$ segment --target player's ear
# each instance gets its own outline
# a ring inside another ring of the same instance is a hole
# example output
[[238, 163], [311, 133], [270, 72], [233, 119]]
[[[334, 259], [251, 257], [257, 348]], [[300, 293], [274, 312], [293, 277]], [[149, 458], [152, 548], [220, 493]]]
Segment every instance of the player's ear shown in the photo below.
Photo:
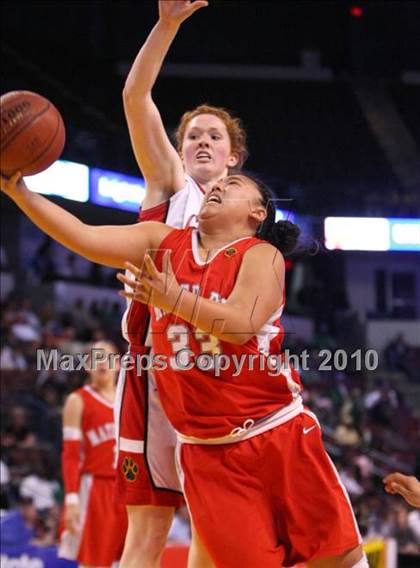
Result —
[[227, 166], [230, 168], [234, 168], [238, 166], [239, 162], [239, 155], [237, 152], [233, 152], [229, 157], [227, 161]]
[[257, 205], [253, 204], [250, 208], [250, 212], [249, 213], [250, 217], [256, 221], [259, 224], [263, 223], [267, 216], [267, 212], [265, 207], [261, 205]]

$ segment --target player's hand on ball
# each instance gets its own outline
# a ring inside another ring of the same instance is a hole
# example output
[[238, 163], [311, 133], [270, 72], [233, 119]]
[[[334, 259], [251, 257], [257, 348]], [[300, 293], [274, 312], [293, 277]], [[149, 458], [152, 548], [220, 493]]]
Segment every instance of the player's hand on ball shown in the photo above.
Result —
[[78, 504], [70, 504], [65, 506], [65, 514], [64, 516], [66, 529], [70, 531], [71, 533], [76, 534], [80, 531], [80, 510]]
[[385, 492], [392, 494], [400, 494], [406, 501], [406, 502], [415, 507], [420, 508], [420, 481], [413, 476], [409, 476], [399, 473], [392, 473], [384, 478], [383, 482], [385, 485]]
[[160, 21], [171, 24], [179, 25], [188, 18], [195, 12], [200, 9], [208, 6], [208, 2], [204, 0], [197, 0], [193, 1], [187, 0], [159, 0], [159, 17]]
[[126, 269], [134, 275], [134, 280], [121, 273], [117, 273], [118, 280], [128, 287], [131, 291], [124, 290], [118, 293], [123, 297], [157, 307], [169, 313], [173, 312], [179, 300], [182, 290], [177, 281], [170, 260], [170, 251], [167, 251], [163, 258], [163, 268], [162, 273], [158, 271], [155, 264], [150, 256], [146, 254], [144, 260], [143, 268], [141, 269], [128, 262], [126, 264]]
[[21, 172], [17, 171], [19, 172], [14, 173], [10, 178], [4, 177], [6, 176], [1, 175], [1, 191], [3, 192], [13, 199], [18, 193], [23, 191], [27, 189], [27, 188], [23, 180]]

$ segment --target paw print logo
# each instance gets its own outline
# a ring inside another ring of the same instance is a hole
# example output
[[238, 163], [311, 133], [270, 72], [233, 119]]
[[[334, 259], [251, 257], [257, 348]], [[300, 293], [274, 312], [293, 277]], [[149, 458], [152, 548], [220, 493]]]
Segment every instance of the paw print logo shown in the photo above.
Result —
[[132, 458], [126, 457], [125, 457], [121, 467], [122, 467], [122, 471], [124, 475], [127, 480], [133, 482], [136, 478], [139, 471], [139, 468], [137, 464]]

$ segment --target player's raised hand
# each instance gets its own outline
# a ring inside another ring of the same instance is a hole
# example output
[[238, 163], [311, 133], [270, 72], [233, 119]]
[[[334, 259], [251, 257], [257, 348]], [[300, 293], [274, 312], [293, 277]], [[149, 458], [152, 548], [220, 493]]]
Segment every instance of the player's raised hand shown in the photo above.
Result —
[[408, 476], [401, 473], [392, 473], [384, 478], [383, 482], [385, 485], [385, 492], [392, 494], [400, 494], [406, 501], [406, 502], [415, 507], [420, 508], [420, 481], [413, 476]]
[[20, 171], [18, 171], [9, 178], [5, 177], [6, 176], [1, 175], [1, 191], [3, 192], [13, 199], [18, 193], [23, 191], [27, 189], [26, 185], [23, 180], [22, 175]]
[[197, 0], [193, 1], [187, 0], [159, 0], [159, 17], [160, 21], [176, 25], [180, 25], [185, 20], [190, 17], [193, 13], [200, 9], [208, 6], [208, 1], [204, 0]]
[[123, 297], [157, 307], [167, 312], [172, 313], [175, 309], [181, 295], [182, 290], [177, 281], [170, 260], [170, 251], [167, 251], [163, 258], [162, 272], [159, 272], [155, 264], [149, 255], [145, 255], [144, 262], [142, 269], [135, 266], [129, 262], [126, 263], [126, 269], [136, 277], [134, 281], [126, 275], [121, 273], [117, 273], [117, 279], [129, 288], [131, 291], [126, 290], [118, 292]]

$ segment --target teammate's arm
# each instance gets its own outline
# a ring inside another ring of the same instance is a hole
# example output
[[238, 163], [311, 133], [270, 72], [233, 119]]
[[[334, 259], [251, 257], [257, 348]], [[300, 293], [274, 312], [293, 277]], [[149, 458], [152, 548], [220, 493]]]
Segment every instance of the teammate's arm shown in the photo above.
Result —
[[26, 186], [19, 171], [9, 179], [1, 177], [1, 188], [40, 229], [64, 246], [93, 262], [117, 268], [122, 268], [127, 258], [141, 266], [145, 252], [149, 249], [156, 249], [162, 240], [172, 229], [160, 223], [146, 222], [139, 224], [115, 226], [95, 226], [86, 224], [64, 209], [41, 195], [30, 191]]
[[79, 529], [80, 512], [79, 493], [79, 487], [81, 463], [82, 420], [83, 410], [83, 399], [76, 393], [71, 393], [67, 399], [63, 408], [63, 439], [62, 462], [62, 472], [65, 495], [65, 508], [64, 517], [66, 528], [71, 532], [76, 533]]
[[[159, 307], [165, 311], [173, 313], [202, 330], [230, 343], [244, 344], [256, 334], [282, 304], [285, 268], [283, 256], [272, 246], [266, 243], [253, 247], [245, 253], [233, 291], [225, 303], [217, 303], [182, 289], [177, 282], [170, 263], [169, 255], [165, 255], [163, 263], [163, 271], [159, 273], [150, 257], [146, 255], [143, 270], [147, 273], [142, 275], [140, 270], [130, 264], [129, 270], [135, 274], [140, 281], [135, 292], [119, 292], [126, 297]], [[121, 282], [131, 285], [124, 275], [119, 273], [118, 277]]]
[[206, 1], [196, 0], [195, 2], [174, 0], [170, 2], [164, 0], [159, 2], [159, 19], [137, 56], [127, 78], [123, 92], [124, 107], [133, 149], [138, 163], [146, 182], [146, 196], [142, 204], [142, 208], [150, 208], [165, 200], [185, 185], [183, 166], [180, 157], [168, 138], [159, 112], [152, 98], [151, 92], [169, 48], [182, 22], [199, 9], [207, 5]]

